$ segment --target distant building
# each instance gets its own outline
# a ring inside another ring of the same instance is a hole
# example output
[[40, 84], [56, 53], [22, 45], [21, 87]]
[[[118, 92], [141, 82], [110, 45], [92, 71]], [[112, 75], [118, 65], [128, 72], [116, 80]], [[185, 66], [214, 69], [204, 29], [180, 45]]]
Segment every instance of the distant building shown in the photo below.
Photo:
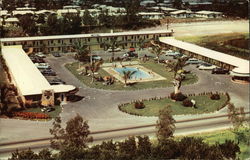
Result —
[[17, 18], [13, 17], [11, 18], [5, 18], [7, 19], [0, 18], [0, 25], [7, 26], [17, 26], [19, 24], [19, 20]]
[[13, 11], [12, 12], [13, 16], [18, 17], [22, 16], [27, 14], [34, 15], [35, 12], [30, 10], [15, 10]]
[[68, 14], [75, 15], [76, 15], [80, 12], [78, 10], [74, 9], [60, 9], [58, 10], [57, 11], [57, 15], [60, 16], [64, 16]]
[[188, 10], [176, 10], [178, 11], [174, 11], [169, 13], [171, 17], [178, 18], [189, 18], [194, 17], [194, 13], [192, 11]]
[[222, 16], [222, 12], [207, 11], [199, 11], [195, 13], [196, 18], [197, 17], [206, 18], [221, 18]]
[[139, 4], [142, 6], [146, 7], [155, 6], [156, 4], [156, 2], [152, 0], [147, 0], [149, 1], [143, 1]]
[[82, 8], [80, 6], [74, 5], [66, 5], [68, 6], [63, 6], [63, 9], [73, 9], [80, 10]]
[[142, 17], [144, 19], [156, 20], [163, 19], [165, 17], [164, 14], [165, 13], [157, 12], [139, 12], [138, 15]]
[[38, 10], [40, 11], [36, 11], [35, 14], [38, 15], [45, 15], [56, 14], [56, 12], [51, 10]]
[[7, 10], [0, 10], [0, 17], [5, 17], [9, 15]]

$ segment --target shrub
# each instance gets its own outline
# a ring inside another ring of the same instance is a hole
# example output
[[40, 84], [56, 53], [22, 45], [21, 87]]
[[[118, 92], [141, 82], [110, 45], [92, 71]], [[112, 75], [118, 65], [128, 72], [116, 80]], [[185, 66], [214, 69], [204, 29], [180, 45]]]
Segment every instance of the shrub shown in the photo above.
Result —
[[177, 101], [182, 101], [186, 99], [187, 97], [187, 96], [183, 94], [180, 92], [176, 94], [172, 93], [170, 94], [170, 98]]
[[217, 93], [213, 94], [210, 96], [210, 99], [215, 100], [219, 100], [220, 99], [220, 95]]
[[194, 104], [190, 101], [192, 100], [186, 99], [183, 101], [183, 106], [188, 107], [192, 107], [193, 105]]
[[143, 102], [135, 102], [134, 107], [137, 109], [141, 109], [145, 108], [145, 106]]

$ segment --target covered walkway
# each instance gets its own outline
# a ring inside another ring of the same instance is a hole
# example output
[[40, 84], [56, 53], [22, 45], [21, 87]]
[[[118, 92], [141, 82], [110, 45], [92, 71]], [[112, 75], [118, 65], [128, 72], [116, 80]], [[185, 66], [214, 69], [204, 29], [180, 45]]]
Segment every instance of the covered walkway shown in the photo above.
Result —
[[249, 79], [250, 75], [249, 66], [249, 61], [244, 59], [240, 58], [230, 55], [220, 52], [209, 49], [193, 44], [178, 40], [172, 37], [171, 38], [167, 37], [160, 37], [160, 41], [163, 45], [179, 52], [190, 56], [204, 61], [213, 64], [217, 66], [231, 70], [231, 75], [234, 76], [237, 74], [237, 77], [241, 76], [246, 78], [246, 80]]
[[56, 93], [66, 93], [75, 89], [75, 87], [71, 85], [50, 85], [48, 81], [46, 79], [37, 68], [28, 56], [23, 50], [21, 45], [17, 45], [15, 46], [6, 46], [2, 47], [2, 52], [3, 58], [4, 58], [9, 69], [9, 71], [12, 77], [12, 82], [18, 89], [19, 94], [22, 96], [29, 96], [42, 95], [43, 91], [49, 90], [53, 90], [55, 94]]

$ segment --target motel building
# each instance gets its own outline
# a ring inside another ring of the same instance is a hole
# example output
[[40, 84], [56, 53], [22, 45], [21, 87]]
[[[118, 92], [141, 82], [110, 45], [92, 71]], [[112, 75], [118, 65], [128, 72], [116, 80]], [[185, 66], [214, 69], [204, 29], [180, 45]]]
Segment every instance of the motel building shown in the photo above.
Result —
[[238, 83], [249, 83], [250, 81], [250, 74], [249, 67], [250, 65], [248, 60], [243, 59], [230, 55], [216, 51], [202, 47], [199, 46], [194, 44], [189, 43], [174, 39], [173, 37], [169, 38], [170, 37], [162, 37], [159, 39], [162, 45], [166, 47], [184, 54], [197, 59], [213, 64], [219, 67], [225, 68], [230, 70], [230, 76], [232, 76], [232, 81]]
[[22, 45], [24, 50], [28, 50], [32, 48], [34, 52], [39, 52], [50, 53], [57, 52], [64, 53], [73, 52], [73, 47], [74, 43], [80, 41], [84, 44], [89, 45], [90, 50], [102, 50], [107, 49], [101, 44], [108, 41], [109, 41], [113, 38], [117, 38], [117, 40], [122, 42], [121, 46], [123, 49], [128, 48], [131, 46], [136, 47], [139, 39], [149, 40], [153, 40], [151, 39], [157, 40], [161, 37], [168, 37], [173, 35], [173, 31], [163, 30], [159, 30], [157, 31], [138, 31], [128, 32], [106, 33], [85, 34], [65, 35], [48, 36], [30, 37], [5, 38], [1, 39], [1, 45], [3, 46], [18, 45]]
[[11, 77], [11, 84], [13, 84], [17, 87], [18, 93], [24, 103], [31, 101], [40, 101], [41, 99], [41, 104], [45, 106], [53, 106], [56, 100], [61, 101], [65, 101], [68, 94], [77, 90], [75, 86], [69, 85], [50, 85], [49, 83], [37, 68], [19, 44], [14, 46], [2, 46], [2, 55], [5, 60], [7, 66], [8, 66]]

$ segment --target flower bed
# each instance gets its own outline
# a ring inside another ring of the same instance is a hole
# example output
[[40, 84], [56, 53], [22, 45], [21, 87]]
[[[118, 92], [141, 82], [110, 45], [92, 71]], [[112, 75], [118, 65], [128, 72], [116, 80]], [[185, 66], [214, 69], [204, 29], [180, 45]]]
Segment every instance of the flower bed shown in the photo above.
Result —
[[27, 112], [15, 112], [14, 111], [13, 116], [17, 117], [21, 117], [27, 119], [48, 119], [51, 117], [47, 114], [43, 113]]

